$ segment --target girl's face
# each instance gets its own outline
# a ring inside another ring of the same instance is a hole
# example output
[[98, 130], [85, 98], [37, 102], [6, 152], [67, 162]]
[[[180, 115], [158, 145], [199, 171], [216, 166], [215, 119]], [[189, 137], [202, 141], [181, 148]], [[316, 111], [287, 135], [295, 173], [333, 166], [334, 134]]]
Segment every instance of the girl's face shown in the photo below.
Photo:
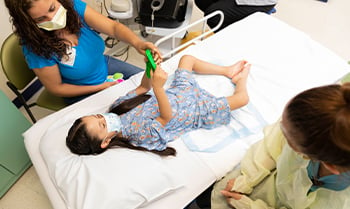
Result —
[[32, 6], [28, 11], [28, 13], [33, 19], [36, 23], [41, 23], [47, 21], [51, 21], [54, 16], [61, 5], [61, 3], [56, 0], [33, 0], [32, 2]]
[[102, 141], [106, 139], [112, 138], [115, 134], [115, 132], [112, 132], [108, 133], [107, 128], [106, 122], [104, 118], [101, 114], [95, 114], [97, 115], [92, 115], [86, 116], [82, 118], [83, 123], [85, 124], [88, 131], [92, 136], [98, 137]]

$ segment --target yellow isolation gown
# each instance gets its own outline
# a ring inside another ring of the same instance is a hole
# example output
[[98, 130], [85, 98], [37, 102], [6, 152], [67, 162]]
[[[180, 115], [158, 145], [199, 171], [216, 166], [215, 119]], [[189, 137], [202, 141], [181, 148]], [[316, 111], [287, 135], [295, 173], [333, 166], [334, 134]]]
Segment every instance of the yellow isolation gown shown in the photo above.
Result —
[[[280, 129], [280, 121], [264, 129], [264, 139], [257, 142], [249, 149], [239, 165], [222, 179], [215, 184], [212, 193], [211, 201], [212, 209], [222, 209], [235, 207], [237, 209], [268, 209], [275, 208], [284, 209], [288, 208], [293, 209], [350, 209], [350, 187], [340, 191], [336, 191], [320, 187], [313, 192], [309, 192], [312, 183], [308, 176], [307, 169], [309, 161], [305, 159], [299, 154], [293, 151], [288, 144]], [[230, 199], [230, 204], [227, 203], [226, 198], [219, 192], [225, 188], [228, 180], [236, 178], [232, 191], [237, 191], [246, 194], [239, 200]]]

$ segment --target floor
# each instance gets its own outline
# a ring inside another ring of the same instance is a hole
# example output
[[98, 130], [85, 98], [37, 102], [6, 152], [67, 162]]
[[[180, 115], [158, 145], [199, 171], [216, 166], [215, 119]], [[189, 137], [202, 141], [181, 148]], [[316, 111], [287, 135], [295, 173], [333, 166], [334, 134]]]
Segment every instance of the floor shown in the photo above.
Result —
[[[280, 0], [276, 7], [277, 11], [274, 16], [291, 25], [303, 31], [311, 37], [333, 51], [345, 60], [350, 60], [350, 14], [347, 9], [350, 8], [350, 1], [346, 0], [329, 0], [327, 4], [317, 0]], [[50, 203], [45, 191], [42, 186], [34, 168], [30, 167], [27, 171], [9, 191], [0, 200], [0, 209], [49, 209], [53, 208]], [[136, 54], [132, 49], [129, 54], [128, 61], [140, 66], [144, 65], [142, 57]], [[40, 118], [52, 112], [40, 108], [36, 108], [33, 113]], [[192, 19], [195, 20], [202, 17], [202, 13], [196, 8], [194, 8]], [[196, 205], [191, 205], [189, 209], [196, 209]]]

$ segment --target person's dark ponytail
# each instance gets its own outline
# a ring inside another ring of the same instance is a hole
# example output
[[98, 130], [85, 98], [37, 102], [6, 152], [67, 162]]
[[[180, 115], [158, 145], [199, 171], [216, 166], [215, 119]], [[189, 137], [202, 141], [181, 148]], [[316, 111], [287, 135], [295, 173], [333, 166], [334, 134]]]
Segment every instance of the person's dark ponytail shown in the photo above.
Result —
[[151, 96], [147, 94], [141, 94], [129, 99], [128, 99], [124, 101], [118, 105], [114, 107], [111, 107], [110, 111], [109, 109], [109, 112], [114, 113], [118, 115], [124, 114], [125, 113], [136, 107], [141, 104], [148, 100]]

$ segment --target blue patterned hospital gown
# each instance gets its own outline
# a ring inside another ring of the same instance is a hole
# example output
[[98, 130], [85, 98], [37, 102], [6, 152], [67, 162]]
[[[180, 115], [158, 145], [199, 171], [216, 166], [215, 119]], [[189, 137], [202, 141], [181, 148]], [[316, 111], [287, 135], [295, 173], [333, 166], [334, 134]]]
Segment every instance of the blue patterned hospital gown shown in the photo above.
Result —
[[[136, 146], [140, 146], [150, 150], [163, 150], [167, 147], [167, 143], [177, 138], [184, 133], [198, 128], [211, 129], [221, 125], [229, 124], [230, 120], [230, 110], [226, 97], [221, 97], [217, 98], [205, 90], [201, 88], [195, 80], [191, 72], [184, 69], [177, 69], [175, 73], [175, 77], [171, 85], [166, 91], [168, 97], [171, 105], [173, 118], [164, 126], [159, 123], [156, 119], [160, 114], [156, 98], [153, 96], [145, 102], [126, 113], [120, 116], [122, 124], [122, 135], [130, 139], [130, 143]], [[126, 95], [117, 99], [112, 106], [113, 107], [125, 100], [136, 96], [135, 89]]]

